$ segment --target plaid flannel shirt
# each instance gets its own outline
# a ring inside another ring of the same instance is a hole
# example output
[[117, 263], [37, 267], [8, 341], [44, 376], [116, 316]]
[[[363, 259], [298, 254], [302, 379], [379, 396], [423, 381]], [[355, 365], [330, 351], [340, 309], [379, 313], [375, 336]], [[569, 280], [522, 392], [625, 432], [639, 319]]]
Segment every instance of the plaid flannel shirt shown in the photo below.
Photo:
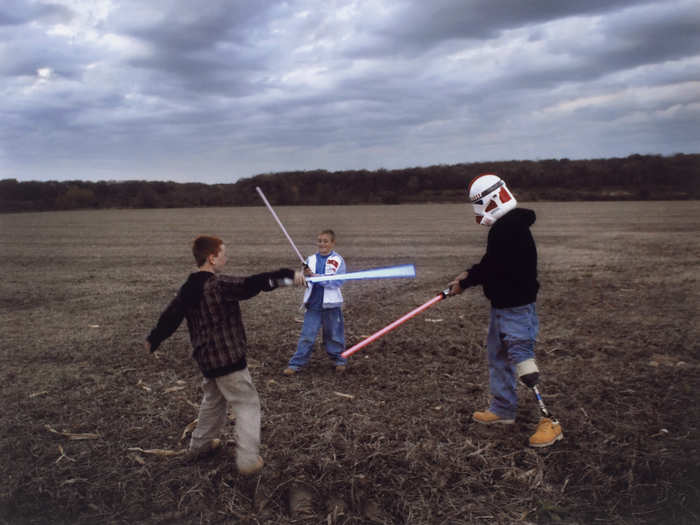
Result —
[[192, 355], [205, 377], [218, 377], [246, 368], [247, 342], [240, 309], [239, 301], [253, 297], [261, 291], [269, 291], [277, 287], [274, 279], [279, 272], [258, 274], [250, 277], [238, 277], [227, 275], [219, 275], [208, 272], [197, 272], [190, 275], [187, 281], [162, 313], [156, 326], [146, 339], [151, 343], [151, 351], [155, 351], [160, 343], [175, 332], [185, 317], [193, 350]]

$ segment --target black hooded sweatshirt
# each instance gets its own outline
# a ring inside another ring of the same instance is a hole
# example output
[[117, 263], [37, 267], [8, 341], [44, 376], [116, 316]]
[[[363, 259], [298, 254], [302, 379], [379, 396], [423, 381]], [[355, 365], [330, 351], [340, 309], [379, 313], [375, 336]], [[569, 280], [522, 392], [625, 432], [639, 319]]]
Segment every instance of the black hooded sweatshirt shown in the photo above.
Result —
[[463, 289], [482, 284], [484, 293], [494, 308], [507, 308], [525, 305], [535, 302], [539, 286], [537, 279], [537, 252], [535, 242], [529, 228], [536, 220], [535, 212], [529, 209], [515, 208], [497, 220], [489, 229], [486, 252], [481, 261], [469, 268], [467, 277], [459, 282]]

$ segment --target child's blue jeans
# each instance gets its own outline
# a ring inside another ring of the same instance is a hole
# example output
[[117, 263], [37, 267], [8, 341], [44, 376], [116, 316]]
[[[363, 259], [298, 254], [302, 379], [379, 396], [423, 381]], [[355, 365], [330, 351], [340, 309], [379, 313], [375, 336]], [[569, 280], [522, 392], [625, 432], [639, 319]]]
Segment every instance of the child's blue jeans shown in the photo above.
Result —
[[322, 343], [328, 355], [335, 365], [345, 365], [348, 361], [340, 355], [345, 350], [344, 322], [341, 307], [320, 310], [310, 309], [306, 311], [302, 328], [296, 351], [289, 363], [289, 368], [298, 370], [305, 366], [310, 359], [316, 337], [321, 327], [323, 328], [323, 334]]
[[487, 349], [489, 369], [491, 400], [489, 410], [500, 417], [507, 419], [515, 419], [518, 401], [517, 396], [517, 379], [515, 371], [515, 365], [527, 359], [534, 358], [534, 347], [539, 328], [535, 302], [527, 305], [503, 309], [491, 308], [489, 330], [487, 340]]

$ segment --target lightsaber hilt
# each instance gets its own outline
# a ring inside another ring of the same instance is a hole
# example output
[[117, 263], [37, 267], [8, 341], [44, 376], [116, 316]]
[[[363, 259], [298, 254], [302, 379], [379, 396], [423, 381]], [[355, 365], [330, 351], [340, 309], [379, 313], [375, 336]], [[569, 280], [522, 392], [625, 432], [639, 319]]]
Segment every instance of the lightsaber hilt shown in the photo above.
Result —
[[284, 226], [272, 207], [268, 201], [260, 187], [256, 187], [256, 191], [262, 199], [268, 209], [279, 226], [288, 240], [297, 255], [302, 263], [304, 267], [308, 267], [304, 258], [299, 251], [293, 241], [291, 237]]

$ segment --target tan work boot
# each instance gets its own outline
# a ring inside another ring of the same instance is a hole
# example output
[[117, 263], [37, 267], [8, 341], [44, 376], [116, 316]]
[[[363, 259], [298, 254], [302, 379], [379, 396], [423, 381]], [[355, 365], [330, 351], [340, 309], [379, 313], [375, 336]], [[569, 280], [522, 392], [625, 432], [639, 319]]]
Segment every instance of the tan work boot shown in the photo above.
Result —
[[293, 369], [288, 367], [283, 372], [284, 375], [288, 376], [292, 376], [296, 374], [297, 372], [297, 371]]
[[513, 424], [515, 420], [511, 419], [502, 418], [494, 413], [488, 410], [484, 411], [478, 411], [474, 412], [472, 416], [473, 420], [479, 423], [487, 425], [494, 424]]
[[533, 447], [546, 447], [552, 445], [557, 441], [563, 439], [563, 432], [559, 423], [548, 418], [542, 418], [540, 420], [536, 431], [529, 439], [529, 445]]
[[238, 470], [240, 474], [246, 476], [254, 474], [261, 470], [263, 467], [264, 463], [263, 459], [258, 455], [255, 462], [249, 465], [242, 466], [238, 465]]

